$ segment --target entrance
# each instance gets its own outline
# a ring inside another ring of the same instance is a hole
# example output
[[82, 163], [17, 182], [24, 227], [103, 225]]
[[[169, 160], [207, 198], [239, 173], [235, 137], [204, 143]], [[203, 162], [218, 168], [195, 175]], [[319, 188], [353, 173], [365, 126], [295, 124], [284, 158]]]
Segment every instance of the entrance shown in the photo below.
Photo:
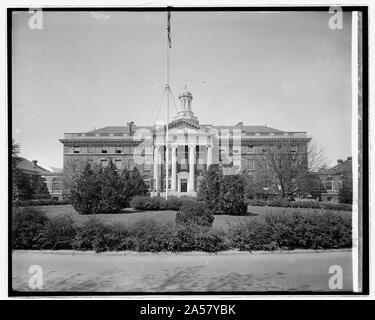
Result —
[[187, 192], [187, 179], [181, 179], [181, 192]]

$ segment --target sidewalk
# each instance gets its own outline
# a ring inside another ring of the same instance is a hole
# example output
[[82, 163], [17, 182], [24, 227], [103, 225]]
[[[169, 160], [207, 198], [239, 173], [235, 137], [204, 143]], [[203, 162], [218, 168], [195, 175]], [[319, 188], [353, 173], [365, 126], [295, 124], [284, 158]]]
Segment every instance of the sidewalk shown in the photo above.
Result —
[[181, 254], [162, 253], [156, 254], [138, 254], [110, 253], [100, 254], [63, 252], [57, 253], [30, 251], [17, 251], [13, 253], [13, 289], [21, 291], [34, 291], [29, 288], [28, 281], [30, 275], [28, 271], [31, 265], [39, 265], [43, 271], [43, 291], [116, 292], [151, 292], [155, 293], [176, 292], [204, 292], [263, 291], [320, 291], [333, 292], [328, 286], [330, 275], [328, 270], [331, 265], [341, 265], [343, 272], [343, 291], [352, 291], [352, 281], [351, 250], [345, 250], [335, 251], [311, 252], [307, 251], [291, 252], [260, 253], [230, 252], [216, 255], [195, 253]]

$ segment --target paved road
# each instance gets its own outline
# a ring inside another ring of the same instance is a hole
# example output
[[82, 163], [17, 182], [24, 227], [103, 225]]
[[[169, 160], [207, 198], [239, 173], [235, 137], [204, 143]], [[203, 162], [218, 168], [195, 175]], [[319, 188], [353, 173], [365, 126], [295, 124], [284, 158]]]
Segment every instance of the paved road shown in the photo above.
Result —
[[143, 255], [99, 254], [80, 253], [73, 255], [69, 253], [53, 253], [18, 251], [13, 253], [13, 289], [19, 291], [31, 291], [28, 285], [30, 276], [28, 268], [32, 265], [41, 266], [43, 271], [43, 291], [129, 292], [179, 292], [183, 291], [196, 292], [207, 291], [211, 292], [250, 291], [331, 291], [328, 286], [329, 276], [328, 268], [333, 265], [340, 265], [343, 270], [343, 290], [352, 291], [352, 280], [351, 251], [286, 253], [228, 253], [215, 255], [201, 254], [147, 254]]

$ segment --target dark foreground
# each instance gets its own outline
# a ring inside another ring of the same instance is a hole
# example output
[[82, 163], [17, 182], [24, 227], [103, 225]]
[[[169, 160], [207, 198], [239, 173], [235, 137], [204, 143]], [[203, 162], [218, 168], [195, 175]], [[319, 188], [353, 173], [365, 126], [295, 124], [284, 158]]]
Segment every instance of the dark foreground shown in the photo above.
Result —
[[[342, 267], [343, 273], [343, 291], [352, 291], [352, 276], [351, 251], [319, 252], [271, 253], [249, 253], [237, 252], [214, 255], [197, 253], [185, 254], [115, 254], [75, 253], [54, 253], [23, 251], [13, 252], [13, 289], [17, 291], [69, 291], [92, 292], [203, 292], [260, 291], [321, 291], [335, 293], [341, 290], [333, 290], [329, 288], [328, 283], [330, 277], [329, 270], [330, 266], [335, 265]], [[29, 284], [30, 277], [29, 268], [34, 265], [40, 266], [42, 271], [43, 285], [42, 289], [30, 289]]]

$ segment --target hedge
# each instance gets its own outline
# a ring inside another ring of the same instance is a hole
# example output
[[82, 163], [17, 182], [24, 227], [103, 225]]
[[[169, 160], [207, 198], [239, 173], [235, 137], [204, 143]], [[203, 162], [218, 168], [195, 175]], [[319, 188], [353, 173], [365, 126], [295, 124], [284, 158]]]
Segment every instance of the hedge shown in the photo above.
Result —
[[179, 252], [184, 251], [198, 251], [215, 252], [230, 249], [237, 249], [247, 251], [259, 250], [294, 249], [324, 249], [351, 248], [351, 219], [350, 214], [341, 214], [334, 212], [302, 213], [298, 212], [287, 214], [269, 214], [262, 218], [252, 218], [230, 226], [227, 230], [221, 230], [192, 223], [160, 223], [150, 219], [144, 219], [130, 225], [125, 225], [120, 223], [108, 225], [94, 218], [89, 218], [85, 223], [75, 224], [68, 216], [49, 218], [35, 208], [16, 208], [13, 213], [12, 226], [12, 249], [54, 249], [108, 251], [121, 251], [126, 250], [158, 252], [165, 251]]
[[16, 207], [20, 207], [37, 206], [41, 206], [60, 205], [65, 205], [70, 204], [72, 203], [68, 200], [62, 200], [44, 199], [45, 200], [40, 199], [38, 200], [16, 200], [12, 202], [12, 205]]
[[178, 211], [183, 205], [195, 202], [194, 197], [180, 197], [180, 198], [173, 196], [168, 197], [168, 201], [164, 198], [160, 197], [136, 196], [131, 199], [130, 206], [133, 208], [139, 210], [173, 210]]
[[259, 206], [280, 207], [303, 208], [312, 208], [328, 210], [347, 211], [352, 211], [352, 205], [350, 204], [333, 203], [325, 202], [302, 201], [287, 201], [277, 200], [267, 201], [259, 199], [252, 200], [248, 200], [246, 204], [253, 206]]

